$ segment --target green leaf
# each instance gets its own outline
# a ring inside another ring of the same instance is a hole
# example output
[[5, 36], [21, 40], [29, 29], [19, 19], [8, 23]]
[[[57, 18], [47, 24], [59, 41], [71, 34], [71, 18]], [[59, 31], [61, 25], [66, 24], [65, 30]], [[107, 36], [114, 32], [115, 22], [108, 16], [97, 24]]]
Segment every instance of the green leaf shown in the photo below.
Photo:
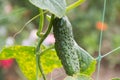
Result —
[[68, 76], [63, 80], [93, 80], [91, 77], [83, 74], [79, 75], [75, 76], [77, 75], [73, 76]]
[[26, 55], [28, 54], [33, 56], [34, 55], [35, 47], [27, 46], [10, 46], [12, 47], [7, 47], [3, 48], [0, 54], [0, 59], [5, 59], [14, 58], [18, 58], [22, 56], [26, 56], [27, 57]]
[[114, 78], [111, 80], [120, 80], [120, 78]]
[[[14, 46], [10, 47], [4, 48], [0, 54], [0, 60], [6, 59], [15, 58], [18, 63], [19, 66], [24, 75], [26, 76], [28, 80], [34, 80], [36, 76], [36, 66], [35, 47], [25, 46]], [[46, 54], [41, 57], [42, 61], [41, 59], [43, 67], [43, 68], [45, 72], [45, 74], [47, 74], [53, 70], [54, 68], [58, 68], [61, 67], [61, 64], [57, 56], [55, 51], [54, 50], [50, 50], [44, 53]]]
[[41, 56], [41, 60], [43, 67], [44, 71], [46, 74], [52, 71], [53, 69], [62, 67], [61, 63], [59, 59], [56, 54], [56, 52], [53, 48], [52, 50], [47, 51], [44, 53], [45, 54]]
[[[25, 76], [25, 78], [26, 76], [28, 80], [34, 80], [35, 79], [36, 73], [36, 61], [35, 57], [36, 59], [35, 54], [35, 48], [34, 47], [30, 47], [26, 46], [28, 47], [24, 46], [20, 46], [18, 50], [17, 48], [15, 52], [15, 50], [13, 50], [14, 54], [18, 55], [14, 58], [16, 59], [19, 66], [21, 70]], [[16, 45], [14, 49], [17, 47]], [[33, 77], [34, 79], [32, 79]]]
[[35, 60], [36, 62], [35, 57], [34, 53], [35, 55], [34, 51], [35, 53], [35, 47], [23, 46], [11, 46], [13, 47], [8, 47], [3, 49], [0, 55], [0, 59], [2, 60], [3, 59], [15, 58], [22, 72], [27, 78], [29, 80], [34, 80], [31, 78], [35, 78], [36, 74], [36, 65]]
[[47, 11], [51, 12], [51, 13], [56, 15], [56, 16], [60, 18], [64, 16], [66, 11], [66, 1], [64, 0], [29, 0], [32, 4], [41, 9], [47, 10]]
[[95, 59], [93, 59], [89, 65], [88, 68], [87, 67], [84, 71], [81, 67], [81, 73], [84, 74], [91, 76], [95, 71], [96, 69], [96, 63], [97, 63]]
[[80, 73], [81, 73], [91, 76], [94, 71], [95, 73], [96, 65], [96, 60], [87, 52], [79, 46], [76, 46], [79, 48], [76, 48], [78, 52], [79, 61], [80, 65]]

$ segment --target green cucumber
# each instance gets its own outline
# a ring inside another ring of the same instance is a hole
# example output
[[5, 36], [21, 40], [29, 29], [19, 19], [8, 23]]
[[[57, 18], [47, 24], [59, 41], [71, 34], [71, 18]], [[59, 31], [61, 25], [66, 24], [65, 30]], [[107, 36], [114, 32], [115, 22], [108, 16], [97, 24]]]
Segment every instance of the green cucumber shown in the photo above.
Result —
[[75, 49], [74, 41], [72, 32], [72, 28], [70, 23], [67, 18], [68, 17], [64, 17], [62, 18], [56, 18], [54, 19], [53, 28], [54, 36], [56, 41], [55, 42], [55, 47], [57, 54], [61, 61], [61, 63], [62, 63], [65, 70], [68, 75], [72, 75], [80, 71], [80, 66], [79, 68], [80, 64], [79, 66], [79, 61], [77, 53]]
[[[90, 63], [92, 60], [92, 58], [86, 51], [79, 47], [75, 41], [73, 36], [71, 23], [69, 21], [67, 17], [62, 17], [64, 18], [55, 18], [53, 22], [53, 29], [55, 40], [55, 49], [59, 58], [60, 59], [63, 66], [66, 72], [66, 74], [71, 75], [77, 74], [78, 73], [82, 70], [82, 71], [88, 68]], [[82, 69], [79, 69], [81, 68], [82, 66]]]

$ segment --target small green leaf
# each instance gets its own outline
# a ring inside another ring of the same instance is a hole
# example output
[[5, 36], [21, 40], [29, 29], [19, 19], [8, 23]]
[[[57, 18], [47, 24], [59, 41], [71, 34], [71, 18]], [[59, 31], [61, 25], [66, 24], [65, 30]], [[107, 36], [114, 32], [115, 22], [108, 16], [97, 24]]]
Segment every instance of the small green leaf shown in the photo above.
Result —
[[60, 18], [64, 16], [66, 11], [66, 1], [64, 0], [29, 0], [32, 4], [41, 9], [47, 10], [47, 11], [51, 12], [51, 13], [56, 15], [56, 16]]
[[86, 75], [82, 74], [81, 75], [69, 76], [68, 76], [63, 80], [94, 80], [92, 78]]
[[[34, 80], [36, 76], [36, 66], [35, 47], [25, 46], [14, 46], [10, 47], [4, 48], [0, 54], [0, 60], [6, 59], [15, 58], [18, 63], [19, 66], [21, 70], [25, 76], [28, 80]], [[45, 74], [47, 74], [53, 70], [53, 69], [61, 67], [61, 64], [57, 56], [55, 51], [53, 50], [48, 50], [48, 51], [44, 53], [44, 55], [40, 58], [43, 60], [41, 60], [43, 67], [43, 68], [45, 72]]]

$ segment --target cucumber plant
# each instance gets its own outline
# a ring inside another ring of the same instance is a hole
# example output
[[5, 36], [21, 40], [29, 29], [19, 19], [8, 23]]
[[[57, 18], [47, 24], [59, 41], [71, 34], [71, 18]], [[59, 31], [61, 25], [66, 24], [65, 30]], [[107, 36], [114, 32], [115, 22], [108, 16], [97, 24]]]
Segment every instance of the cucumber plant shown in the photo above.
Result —
[[[73, 33], [72, 30], [72, 26], [70, 22], [67, 17], [66, 13], [72, 9], [73, 9], [81, 4], [85, 0], [79, 0], [72, 4], [68, 6], [66, 6], [66, 0], [29, 0], [32, 4], [38, 7], [40, 11], [40, 14], [36, 16], [29, 21], [24, 25], [26, 25], [37, 17], [40, 16], [40, 20], [39, 25], [40, 23], [38, 30], [37, 35], [39, 39], [38, 40], [37, 46], [14, 46], [6, 48], [3, 49], [0, 55], [0, 59], [16, 58], [17, 61], [22, 71], [28, 80], [39, 80], [39, 70], [41, 73], [41, 78], [42, 76], [44, 80], [46, 80], [46, 74], [47, 74], [53, 70], [55, 68], [61, 67], [60, 61], [65, 70], [67, 75], [69, 75], [63, 80], [92, 80], [91, 76], [94, 71], [95, 71], [96, 65], [96, 60], [99, 60], [115, 51], [119, 49], [120, 47], [115, 49], [112, 51], [106, 54], [95, 59], [86, 51], [78, 45], [74, 39]], [[51, 30], [53, 26], [53, 31], [55, 39], [55, 46], [56, 54], [54, 54], [55, 52], [54, 50], [53, 52], [54, 46], [47, 48], [46, 47], [42, 45], [42, 43], [51, 31]], [[45, 17], [47, 12], [50, 12], [52, 16], [48, 17], [49, 23], [50, 21], [48, 28], [45, 33], [41, 35], [44, 24], [44, 15]], [[56, 65], [52, 63], [48, 66], [46, 59], [47, 61], [48, 59], [48, 64], [50, 61], [57, 62]], [[23, 56], [24, 58], [24, 59], [21, 57], [19, 56]], [[58, 56], [59, 58], [61, 60], [58, 60]], [[28, 67], [29, 65], [33, 67]], [[49, 71], [48, 67], [49, 68], [51, 69]], [[44, 69], [42, 67], [43, 65]], [[51, 67], [52, 65], [52, 68], [49, 67]], [[36, 67], [36, 72], [35, 70]], [[49, 56], [48, 54], [49, 52]], [[52, 59], [51, 57], [52, 55]]]

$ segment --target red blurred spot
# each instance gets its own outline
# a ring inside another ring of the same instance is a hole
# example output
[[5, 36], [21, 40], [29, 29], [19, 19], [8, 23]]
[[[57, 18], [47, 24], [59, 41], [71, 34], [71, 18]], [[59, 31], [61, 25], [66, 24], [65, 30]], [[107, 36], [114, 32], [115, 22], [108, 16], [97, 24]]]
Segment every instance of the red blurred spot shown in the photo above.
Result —
[[11, 67], [13, 63], [14, 59], [9, 59], [7, 60], [0, 60], [0, 67], [7, 69]]
[[107, 24], [99, 21], [99, 22], [96, 23], [96, 27], [98, 30], [102, 30], [103, 31], [107, 30], [107, 26], [108, 28]]

